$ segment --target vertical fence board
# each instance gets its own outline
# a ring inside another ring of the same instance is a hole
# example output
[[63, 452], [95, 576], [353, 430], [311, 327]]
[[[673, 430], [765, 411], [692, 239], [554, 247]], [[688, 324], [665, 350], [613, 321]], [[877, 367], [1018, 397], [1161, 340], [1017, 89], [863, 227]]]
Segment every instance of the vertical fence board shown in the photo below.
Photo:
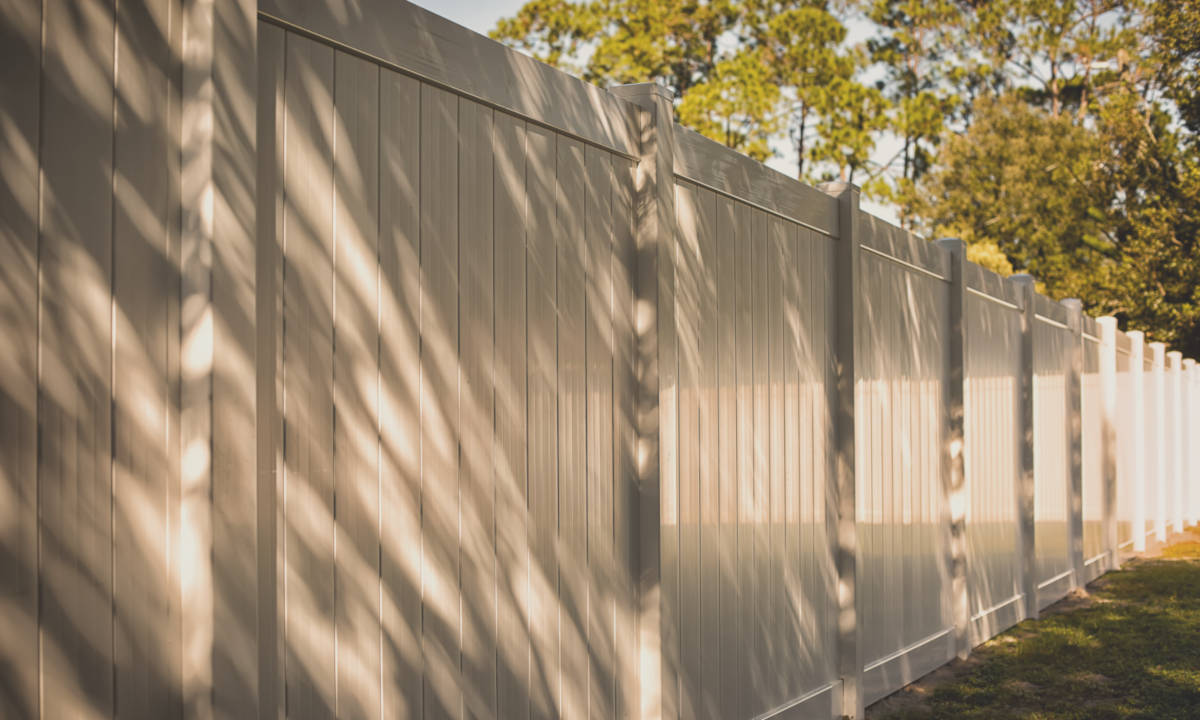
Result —
[[720, 566], [719, 513], [720, 509], [718, 448], [719, 440], [717, 385], [717, 300], [716, 195], [707, 189], [698, 191], [698, 265], [701, 271], [697, 284], [699, 316], [699, 458], [700, 588], [701, 657], [700, 696], [696, 713], [701, 717], [720, 718], [720, 597], [721, 591]]
[[337, 648], [337, 717], [370, 718], [380, 716], [379, 522], [380, 505], [378, 408], [379, 388], [379, 271], [378, 254], [379, 68], [370, 62], [338, 52], [335, 58], [334, 99], [335, 116], [334, 179], [335, 302], [333, 375], [335, 404], [333, 481], [335, 502], [335, 628]]
[[332, 449], [333, 445], [333, 326], [333, 176], [333, 50], [305, 38], [289, 37], [287, 46], [286, 91], [287, 119], [284, 182], [286, 200], [284, 240], [285, 261], [283, 362], [285, 377], [285, 521], [284, 560], [286, 567], [286, 700], [290, 717], [333, 717], [335, 705], [335, 643], [332, 622], [334, 605]]
[[770, 654], [769, 624], [772, 606], [770, 556], [770, 452], [771, 447], [770, 424], [770, 363], [769, 308], [773, 302], [769, 295], [769, 254], [768, 215], [756, 208], [752, 213], [752, 272], [754, 355], [753, 387], [754, 391], [754, 510], [753, 519], [754, 559], [753, 582], [755, 595], [753, 636], [755, 652], [751, 665], [754, 673], [752, 709], [757, 714], [767, 710], [772, 696], [773, 663]]
[[5, 310], [0, 326], [6, 341], [0, 353], [0, 504], [8, 509], [0, 526], [0, 587], [6, 588], [0, 610], [0, 636], [6, 637], [0, 660], [12, 673], [10, 689], [0, 696], [0, 715], [19, 717], [39, 716], [38, 575], [38, 424], [39, 196], [40, 110], [42, 38], [41, 29], [43, 2], [21, 0], [3, 5], [5, 21], [0, 32], [0, 96], [4, 96], [8, 129], [0, 139], [0, 166], [4, 167], [4, 192], [0, 192], [0, 306]]
[[107, 3], [50, 1], [43, 4], [43, 52], [40, 201], [40, 337], [38, 499], [40, 516], [40, 629], [43, 717], [63, 717], [89, 713], [107, 717], [113, 714], [113, 610], [111, 428], [112, 328], [111, 321], [114, 21]]
[[497, 589], [498, 594], [497, 717], [527, 717], [529, 713], [530, 671], [529, 598], [530, 586], [530, 560], [527, 507], [526, 438], [527, 416], [526, 393], [527, 372], [526, 357], [526, 130], [524, 121], [503, 113], [495, 113], [494, 261], [495, 271], [496, 493]]
[[256, 303], [257, 357], [256, 379], [258, 494], [259, 649], [260, 706], [265, 716], [282, 717], [283, 672], [282, 617], [285, 604], [282, 557], [284, 522], [280, 519], [283, 509], [282, 416], [282, 362], [283, 188], [284, 132], [286, 113], [285, 97], [286, 31], [260, 22], [258, 52], [257, 162], [256, 259]]
[[744, 666], [740, 657], [739, 607], [743, 585], [739, 582], [738, 527], [739, 508], [738, 403], [740, 391], [737, 368], [738, 286], [738, 213], [735, 201], [718, 195], [716, 213], [716, 258], [714, 274], [717, 288], [716, 309], [716, 349], [719, 435], [718, 441], [720, 544], [719, 562], [720, 590], [718, 598], [720, 638], [719, 667], [719, 717], [735, 717], [739, 709], [740, 674]]
[[425, 718], [462, 717], [460, 548], [459, 541], [460, 516], [462, 417], [460, 406], [459, 283], [458, 162], [458, 99], [447, 91], [421, 84], [421, 190], [420, 197], [421, 239], [421, 349], [422, 603], [422, 652], [425, 665], [424, 710]]
[[531, 634], [530, 713], [532, 718], [553, 718], [557, 713], [559, 670], [559, 636], [557, 604], [559, 577], [555, 544], [558, 530], [558, 494], [556, 285], [555, 174], [556, 135], [539, 127], [528, 124], [526, 174], [528, 206], [526, 294], [528, 351], [528, 497], [531, 562], [530, 630]]
[[614, 358], [613, 381], [615, 439], [614, 454], [614, 519], [615, 545], [619, 566], [616, 588], [617, 593], [615, 635], [617, 673], [615, 715], [633, 717], [638, 706], [641, 687], [637, 648], [636, 597], [634, 590], [635, 574], [639, 569], [634, 541], [639, 509], [636, 502], [636, 421], [635, 417], [636, 351], [633, 312], [633, 282], [636, 265], [636, 243], [634, 235], [634, 185], [636, 165], [627, 159], [611, 157], [614, 183], [612, 190], [613, 236], [613, 312]]
[[403, 75], [382, 69], [380, 87], [379, 323], [380, 433], [380, 531], [382, 703], [384, 716], [415, 719], [423, 716], [422, 691], [425, 669], [421, 651], [421, 582], [420, 361], [421, 255], [420, 210], [420, 127], [422, 100], [419, 82]]
[[678, 227], [674, 252], [676, 269], [675, 316], [678, 341], [678, 444], [678, 510], [676, 530], [678, 534], [679, 662], [679, 716], [694, 717], [696, 710], [691, 701], [700, 694], [699, 553], [698, 518], [699, 484], [699, 427], [698, 386], [699, 332], [698, 282], [701, 278], [698, 253], [699, 234], [698, 189], [688, 184], [676, 184], [676, 222]]
[[462, 628], [461, 633], [465, 716], [476, 718], [496, 717], [497, 638], [496, 506], [494, 418], [496, 409], [495, 394], [494, 216], [494, 118], [492, 109], [459, 97], [459, 162], [460, 300], [462, 449], [462, 488], [460, 529], [461, 547]]
[[768, 709], [780, 706], [787, 700], [789, 692], [788, 674], [795, 661], [790, 656], [790, 644], [787, 632], [787, 608], [786, 585], [788, 558], [785, 547], [786, 537], [785, 453], [784, 400], [785, 393], [784, 344], [784, 248], [787, 242], [787, 227], [784, 221], [775, 217], [769, 217], [766, 252], [769, 275], [768, 291], [769, 371], [770, 414], [769, 493], [770, 500], [769, 529], [771, 600], [768, 635], [771, 647], [773, 692]]
[[588, 579], [587, 573], [586, 370], [585, 343], [586, 281], [584, 270], [584, 204], [585, 182], [584, 149], [582, 143], [559, 136], [557, 150], [557, 190], [555, 195], [557, 255], [558, 363], [558, 502], [559, 534], [557, 547], [559, 572], [558, 603], [561, 671], [557, 704], [561, 717], [587, 715], [586, 611]]
[[785, 647], [785, 699], [793, 698], [803, 690], [810, 670], [804, 653], [812, 650], [805, 641], [803, 627], [809, 613], [805, 606], [803, 594], [803, 574], [804, 548], [800, 540], [801, 493], [804, 487], [800, 469], [801, 437], [799, 424], [800, 400], [798, 332], [800, 328], [801, 306], [797, 298], [800, 286], [798, 278], [797, 227], [789, 223], [784, 226], [780, 254], [782, 316], [781, 320], [783, 415], [782, 438], [784, 445], [783, 481], [784, 485], [784, 539], [781, 575], [783, 585], [780, 630]]
[[613, 297], [613, 169], [609, 154], [590, 146], [585, 149], [586, 182], [584, 203], [585, 297], [586, 409], [586, 498], [587, 516], [586, 565], [589, 574], [585, 636], [588, 653], [587, 718], [614, 718], [615, 597], [618, 578], [614, 564], [614, 489], [618, 479], [614, 472], [613, 376], [614, 372]]
[[114, 157], [112, 278], [113, 292], [113, 534], [115, 630], [114, 635], [115, 688], [118, 717], [174, 717], [181, 711], [173, 701], [170, 623], [174, 591], [169, 584], [170, 516], [169, 428], [174, 425], [168, 352], [170, 295], [179, 293], [178, 277], [170, 267], [174, 197], [169, 158], [176, 146], [168, 119], [177, 86], [171, 75], [170, 21], [178, 10], [167, 0], [118, 7], [117, 45], [120, 56], [138, 61], [122, 63], [116, 79], [116, 119]]
[[737, 424], [737, 481], [738, 493], [737, 566], [739, 595], [738, 602], [738, 634], [739, 716], [753, 716], [752, 702], [755, 696], [753, 659], [755, 650], [754, 577], [754, 471], [754, 367], [753, 300], [754, 296], [753, 253], [745, 250], [752, 245], [753, 237], [750, 226], [751, 209], [740, 203], [736, 207], [736, 239], [734, 243], [737, 267], [735, 342], [736, 352]]

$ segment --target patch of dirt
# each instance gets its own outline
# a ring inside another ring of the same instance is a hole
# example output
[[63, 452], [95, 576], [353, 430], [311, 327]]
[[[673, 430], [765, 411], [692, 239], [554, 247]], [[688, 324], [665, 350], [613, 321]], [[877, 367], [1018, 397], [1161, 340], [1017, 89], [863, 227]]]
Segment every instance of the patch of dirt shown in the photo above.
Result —
[[926, 709], [928, 700], [939, 686], [950, 683], [967, 674], [980, 665], [982, 660], [979, 656], [973, 655], [964, 660], [957, 659], [940, 667], [889, 696], [878, 701], [869, 707], [867, 713], [868, 718], [875, 716], [885, 717], [895, 714], [905, 714]]
[[1062, 614], [1090, 607], [1096, 604], [1096, 598], [1085, 588], [1076, 588], [1060, 600], [1041, 611], [1040, 617]]

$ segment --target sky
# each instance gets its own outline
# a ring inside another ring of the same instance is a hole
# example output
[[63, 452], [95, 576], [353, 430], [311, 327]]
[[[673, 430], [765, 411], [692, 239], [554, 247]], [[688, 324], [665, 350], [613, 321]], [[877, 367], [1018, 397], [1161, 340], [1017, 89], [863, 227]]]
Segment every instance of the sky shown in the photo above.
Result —
[[[496, 24], [500, 18], [514, 15], [526, 0], [414, 0], [416, 4], [481, 34], [487, 34]], [[776, 150], [776, 156], [767, 161], [767, 165], [792, 177], [796, 163], [796, 154], [790, 143], [782, 139], [771, 146]], [[861, 205], [863, 209], [894, 224], [898, 224], [898, 217], [894, 208], [864, 199]], [[882, 138], [876, 148], [875, 159], [886, 158], [895, 154], [901, 145], [895, 138]], [[865, 36], [870, 30], [865, 24], [850, 22], [848, 28], [851, 42], [855, 42]]]

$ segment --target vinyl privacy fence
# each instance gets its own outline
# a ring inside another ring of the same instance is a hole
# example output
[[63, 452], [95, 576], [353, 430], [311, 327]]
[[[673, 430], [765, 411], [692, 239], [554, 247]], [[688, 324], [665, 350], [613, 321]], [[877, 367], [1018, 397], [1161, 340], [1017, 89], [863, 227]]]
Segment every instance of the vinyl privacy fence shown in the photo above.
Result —
[[0, 322], [0, 488], [0, 715], [7, 717], [862, 717], [862, 708], [1119, 565], [1121, 555], [1200, 516], [1200, 371], [1190, 359], [1034, 293], [1032, 277], [1002, 278], [967, 262], [960, 241], [928, 242], [861, 212], [854, 186], [806, 187], [672, 123], [670, 99], [655, 85], [594, 89], [404, 2], [43, 0], [4, 6]]

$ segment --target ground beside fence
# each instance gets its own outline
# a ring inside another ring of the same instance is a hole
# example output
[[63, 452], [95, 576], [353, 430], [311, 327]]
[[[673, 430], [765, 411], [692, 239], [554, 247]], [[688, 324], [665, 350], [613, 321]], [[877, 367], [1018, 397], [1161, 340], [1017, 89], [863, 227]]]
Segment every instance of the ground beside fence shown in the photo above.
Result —
[[1044, 612], [1040, 620], [1024, 622], [977, 648], [969, 659], [952, 663], [867, 709], [872, 720], [907, 720], [919, 718], [1030, 718], [1041, 720], [1128, 718], [1200, 718], [1200, 525], [1173, 537], [1165, 544], [1127, 562], [1122, 571], [1110, 573]]

